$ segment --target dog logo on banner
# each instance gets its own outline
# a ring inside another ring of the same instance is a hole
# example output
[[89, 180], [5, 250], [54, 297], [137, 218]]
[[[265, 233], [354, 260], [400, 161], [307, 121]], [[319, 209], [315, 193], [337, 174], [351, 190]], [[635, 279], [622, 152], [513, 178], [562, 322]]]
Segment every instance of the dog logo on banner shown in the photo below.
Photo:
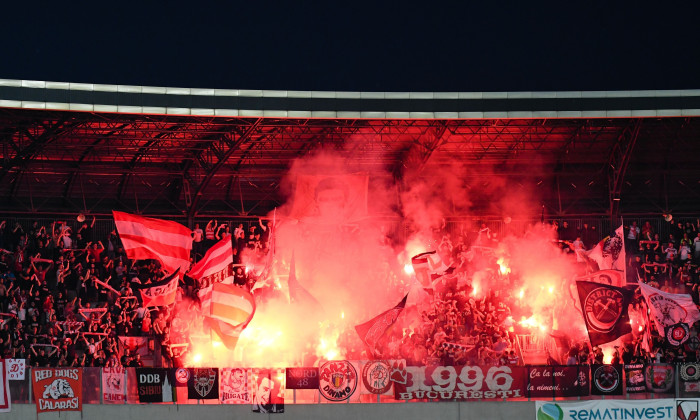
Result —
[[590, 326], [603, 333], [609, 333], [614, 329], [623, 312], [624, 295], [619, 291], [607, 288], [596, 288], [585, 297], [584, 314]]
[[381, 360], [376, 361], [370, 361], [365, 364], [362, 370], [362, 379], [365, 387], [371, 394], [383, 394], [391, 388], [392, 382], [390, 379], [391, 366], [385, 361]]
[[43, 398], [51, 398], [55, 400], [62, 398], [74, 398], [74, 392], [68, 381], [64, 379], [56, 379], [50, 384], [45, 386], [43, 394]]
[[348, 361], [329, 361], [322, 365], [320, 369], [320, 375], [319, 388], [322, 395], [329, 400], [334, 401], [342, 401], [351, 397], [356, 389], [358, 380], [357, 376], [357, 372], [352, 364]]
[[217, 373], [214, 369], [199, 369], [195, 368], [193, 376], [194, 384], [194, 389], [200, 396], [205, 397], [211, 392], [212, 388], [216, 381]]
[[698, 416], [698, 400], [677, 400], [677, 419], [682, 420], [697, 420]]

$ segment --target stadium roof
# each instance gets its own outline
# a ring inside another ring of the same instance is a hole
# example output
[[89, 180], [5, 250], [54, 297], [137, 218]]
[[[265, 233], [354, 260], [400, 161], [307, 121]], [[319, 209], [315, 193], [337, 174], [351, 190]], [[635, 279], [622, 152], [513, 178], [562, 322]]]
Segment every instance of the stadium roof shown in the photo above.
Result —
[[[663, 213], [694, 214], [700, 207], [700, 90], [583, 92], [339, 92], [199, 89], [0, 80], [0, 131], [3, 163], [0, 172], [0, 212], [35, 213], [106, 213], [113, 209], [149, 214], [189, 216], [264, 214], [285, 200], [280, 185], [293, 160], [317, 150], [333, 151], [346, 159], [348, 170], [369, 172], [374, 186], [402, 180], [407, 168], [418, 169], [428, 182], [437, 168], [459, 161], [458, 172], [464, 188], [475, 191], [467, 208], [454, 207], [455, 214], [499, 215], [492, 205], [493, 195], [531, 186], [539, 196], [548, 216], [643, 214]], [[508, 181], [501, 186], [489, 186], [494, 171]]]

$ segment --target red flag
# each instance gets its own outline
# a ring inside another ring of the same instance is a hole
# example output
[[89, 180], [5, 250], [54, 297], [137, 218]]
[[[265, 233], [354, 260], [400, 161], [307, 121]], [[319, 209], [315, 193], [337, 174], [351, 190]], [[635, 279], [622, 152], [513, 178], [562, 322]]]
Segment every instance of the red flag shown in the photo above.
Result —
[[138, 216], [117, 211], [113, 211], [116, 226], [128, 258], [135, 260], [144, 259], [156, 259], [160, 261], [164, 270], [171, 274], [179, 267], [183, 273], [189, 266], [189, 258], [192, 245], [191, 230], [176, 222]]
[[208, 250], [202, 259], [198, 263], [193, 266], [188, 275], [193, 278], [199, 280], [206, 277], [217, 275], [223, 272], [223, 278], [224, 282], [230, 276], [232, 280], [232, 273], [230, 268], [233, 263], [233, 250], [231, 238], [227, 237], [218, 242]]
[[362, 340], [369, 348], [372, 356], [376, 356], [378, 352], [376, 347], [379, 341], [385, 333], [396, 321], [406, 304], [408, 293], [399, 304], [368, 321], [355, 327], [358, 334]]

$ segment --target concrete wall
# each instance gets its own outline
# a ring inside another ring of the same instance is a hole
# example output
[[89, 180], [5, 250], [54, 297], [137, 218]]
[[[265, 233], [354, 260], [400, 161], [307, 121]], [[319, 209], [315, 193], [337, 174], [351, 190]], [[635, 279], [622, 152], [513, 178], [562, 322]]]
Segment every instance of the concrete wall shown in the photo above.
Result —
[[[261, 414], [252, 412], [250, 405], [134, 405], [84, 405], [82, 413], [78, 412], [62, 412], [44, 413], [38, 416], [39, 420], [79, 420], [84, 419], [117, 420], [200, 420], [251, 419], [260, 420], [264, 418], [286, 420], [328, 419], [337, 420], [369, 420], [373, 419], [430, 420], [435, 419], [458, 420], [481, 420], [488, 419], [515, 420], [535, 418], [535, 402], [470, 402], [466, 403], [444, 402], [440, 403], [356, 404], [342, 404], [286, 405], [284, 414]], [[0, 414], [0, 420], [18, 419], [37, 420], [35, 404], [13, 404], [11, 413]]]

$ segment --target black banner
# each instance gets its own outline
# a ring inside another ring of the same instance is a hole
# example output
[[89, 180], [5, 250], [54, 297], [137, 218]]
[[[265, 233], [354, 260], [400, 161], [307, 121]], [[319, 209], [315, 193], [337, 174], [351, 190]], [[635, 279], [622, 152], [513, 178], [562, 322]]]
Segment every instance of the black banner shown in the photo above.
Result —
[[189, 378], [187, 383], [188, 389], [188, 399], [219, 399], [219, 372], [218, 368], [191, 368], [189, 371]]
[[636, 393], [645, 392], [646, 388], [644, 370], [644, 364], [641, 363], [637, 364], [630, 364], [624, 365], [625, 374], [626, 378], [626, 393]]
[[527, 387], [528, 397], [533, 398], [544, 398], [563, 397], [584, 396], [589, 395], [589, 366], [530, 366], [528, 369], [528, 377], [529, 379]]
[[591, 344], [596, 346], [610, 342], [625, 334], [631, 333], [628, 312], [628, 306], [634, 293], [627, 289], [612, 286], [598, 283], [583, 281], [577, 281], [576, 283], [583, 314]]
[[319, 389], [319, 367], [301, 367], [299, 368], [286, 368], [286, 389]]
[[173, 402], [173, 389], [168, 376], [168, 370], [159, 368], [136, 368], [136, 372], [139, 400], [142, 403], [147, 402], [151, 403], [160, 402]]
[[623, 395], [623, 387], [622, 383], [623, 379], [622, 370], [622, 366], [604, 365], [593, 365], [591, 368], [591, 395]]

